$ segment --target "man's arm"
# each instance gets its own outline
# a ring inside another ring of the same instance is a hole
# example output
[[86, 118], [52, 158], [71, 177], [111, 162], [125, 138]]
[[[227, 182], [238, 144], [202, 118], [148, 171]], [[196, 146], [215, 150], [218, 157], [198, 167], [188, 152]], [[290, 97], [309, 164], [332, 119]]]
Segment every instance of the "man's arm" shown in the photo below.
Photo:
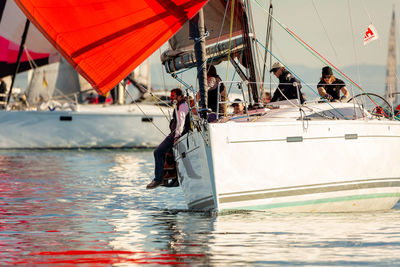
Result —
[[348, 89], [347, 90], [346, 86], [343, 86], [341, 89], [341, 91], [343, 95], [341, 98], [341, 99], [345, 99], [349, 98], [350, 95]]
[[320, 96], [324, 98], [327, 93], [324, 87], [318, 87], [317, 90], [318, 88], [318, 92]]
[[324, 87], [318, 87], [317, 90], [318, 88], [318, 92], [321, 97], [328, 100], [332, 100], [334, 98], [329, 94], [327, 93]]

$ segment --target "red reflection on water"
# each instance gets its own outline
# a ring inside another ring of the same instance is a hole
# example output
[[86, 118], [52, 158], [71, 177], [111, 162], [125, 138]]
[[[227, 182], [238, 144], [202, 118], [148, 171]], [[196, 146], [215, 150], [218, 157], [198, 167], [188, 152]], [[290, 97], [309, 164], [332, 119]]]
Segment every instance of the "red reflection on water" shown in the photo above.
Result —
[[30, 255], [78, 255], [97, 254], [128, 254], [143, 253], [147, 253], [145, 252], [141, 252], [121, 251], [101, 251], [81, 250], [75, 250], [73, 251], [59, 251], [61, 252], [46, 251], [34, 253], [30, 253]]
[[[48, 256], [48, 259], [43, 259], [43, 257], [39, 260], [34, 259], [30, 260], [27, 259], [14, 262], [15, 265], [22, 264], [34, 265], [39, 264], [108, 264], [125, 263], [148, 264], [159, 264], [164, 265], [169, 264], [177, 264], [175, 265], [187, 264], [187, 260], [205, 256], [205, 254], [163, 254], [152, 252], [143, 252], [121, 251], [102, 251], [80, 250], [68, 251], [47, 251], [34, 253], [30, 253], [31, 256]], [[63, 257], [55, 257], [53, 256], [65, 256]]]

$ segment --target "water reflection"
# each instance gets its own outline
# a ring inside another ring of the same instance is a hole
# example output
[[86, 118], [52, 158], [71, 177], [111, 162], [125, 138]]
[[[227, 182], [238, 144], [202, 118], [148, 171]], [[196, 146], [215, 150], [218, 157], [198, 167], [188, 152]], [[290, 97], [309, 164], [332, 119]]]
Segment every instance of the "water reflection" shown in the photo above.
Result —
[[123, 266], [147, 264], [188, 265], [247, 265], [255, 266], [300, 265], [325, 266], [335, 265], [344, 266], [348, 265], [387, 266], [400, 264], [400, 236], [399, 209], [386, 212], [339, 214], [276, 214], [260, 212], [235, 213], [217, 216], [206, 213], [196, 213], [188, 212], [179, 188], [158, 188], [154, 190], [145, 190], [145, 186], [151, 178], [153, 171], [152, 151], [132, 151], [128, 150], [112, 151], [28, 151], [0, 152], [0, 265], [63, 265], [80, 264], [91, 266]]

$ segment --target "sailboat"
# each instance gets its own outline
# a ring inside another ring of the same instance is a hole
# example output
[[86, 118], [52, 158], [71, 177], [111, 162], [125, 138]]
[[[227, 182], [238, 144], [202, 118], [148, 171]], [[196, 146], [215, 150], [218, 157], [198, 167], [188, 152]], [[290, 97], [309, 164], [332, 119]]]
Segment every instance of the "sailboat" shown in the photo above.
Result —
[[396, 28], [395, 11], [393, 10], [391, 23], [390, 26], [390, 30], [388, 44], [387, 64], [386, 71], [386, 85], [385, 98], [393, 107], [397, 109], [398, 102], [397, 100], [398, 96], [397, 83], [397, 68], [396, 63], [397, 65], [396, 56]]
[[[173, 70], [179, 65], [186, 66], [185, 58], [195, 62], [198, 72], [200, 102], [198, 110], [200, 118], [192, 118], [193, 129], [179, 139], [174, 149], [179, 181], [189, 209], [222, 212], [233, 210], [267, 210], [281, 212], [344, 212], [384, 210], [392, 208], [400, 198], [400, 170], [397, 166], [396, 155], [400, 148], [400, 124], [393, 116], [381, 117], [373, 114], [354, 101], [350, 103], [319, 101], [301, 104], [301, 101], [291, 100], [265, 107], [261, 103], [261, 90], [254, 47], [256, 40], [252, 21], [250, 1], [235, 1], [235, 5], [217, 0], [203, 1], [197, 0], [175, 1], [123, 1], [102, 2], [95, 6], [74, 5], [74, 1], [43, 7], [42, 1], [28, 0], [15, 1], [30, 19], [87, 79], [94, 83], [94, 87], [100, 92], [109, 90], [120, 77], [115, 70], [132, 69], [184, 26], [183, 31], [177, 34], [190, 33], [190, 37], [175, 39], [185, 41], [191, 38], [194, 43], [194, 58], [186, 48], [175, 54], [179, 58], [169, 59]], [[212, 56], [207, 56], [205, 51], [218, 51], [206, 46], [208, 35], [214, 33], [220, 36], [211, 46], [234, 36], [235, 29], [240, 29], [244, 46], [239, 55], [230, 55], [230, 43], [227, 50], [218, 50], [220, 60], [229, 59], [237, 70], [245, 68], [240, 75], [244, 81], [237, 82], [247, 108], [243, 116], [224, 114], [214, 120], [209, 120], [205, 87], [206, 82], [205, 65], [206, 60], [212, 65]], [[117, 62], [98, 73], [93, 73], [91, 66], [102, 66], [107, 55]], [[228, 34], [206, 23], [212, 19], [228, 26]], [[65, 27], [64, 17], [57, 14], [60, 5], [68, 14], [68, 31]], [[97, 18], [94, 24], [91, 19], [80, 20], [76, 14], [83, 13]], [[212, 17], [213, 12], [202, 10], [218, 5], [223, 7], [215, 11], [221, 15]], [[81, 36], [84, 31], [87, 38], [78, 42], [76, 36]], [[133, 43], [138, 45], [125, 57]], [[337, 74], [346, 75], [333, 66]], [[70, 17], [78, 18], [71, 22]]]
[[[150, 101], [146, 102], [126, 104], [123, 86], [116, 86], [117, 96], [113, 105], [105, 104], [85, 104], [78, 100], [86, 95], [81, 93], [92, 88], [89, 83], [82, 83], [82, 78], [34, 26], [29, 28], [22, 57], [18, 63], [16, 55], [19, 48], [17, 41], [22, 35], [26, 18], [17, 6], [14, 1], [4, 1], [0, 25], [0, 40], [4, 46], [2, 52], [8, 54], [0, 64], [1, 76], [11, 75], [19, 63], [19, 71], [24, 71], [34, 67], [26, 93], [26, 100], [29, 106], [8, 105], [10, 110], [0, 110], [0, 149], [49, 149], [82, 148], [119, 148], [142, 147], [155, 147], [162, 141], [169, 128], [168, 115], [171, 111], [164, 105], [157, 105]], [[146, 61], [129, 74], [129, 78], [144, 87], [145, 92], [151, 88], [150, 77], [149, 61]]]

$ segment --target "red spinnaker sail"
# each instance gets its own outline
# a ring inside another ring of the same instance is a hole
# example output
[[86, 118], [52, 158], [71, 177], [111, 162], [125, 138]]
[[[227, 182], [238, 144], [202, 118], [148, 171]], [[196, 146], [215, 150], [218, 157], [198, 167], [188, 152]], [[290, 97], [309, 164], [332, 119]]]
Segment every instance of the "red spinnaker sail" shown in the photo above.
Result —
[[194, 16], [208, 0], [114, 0], [110, 1], [100, 0], [65, 0], [61, 1], [47, 0], [14, 0], [25, 14], [82, 76], [86, 78], [99, 93], [106, 93], [156, 50], [181, 28], [185, 22]]

